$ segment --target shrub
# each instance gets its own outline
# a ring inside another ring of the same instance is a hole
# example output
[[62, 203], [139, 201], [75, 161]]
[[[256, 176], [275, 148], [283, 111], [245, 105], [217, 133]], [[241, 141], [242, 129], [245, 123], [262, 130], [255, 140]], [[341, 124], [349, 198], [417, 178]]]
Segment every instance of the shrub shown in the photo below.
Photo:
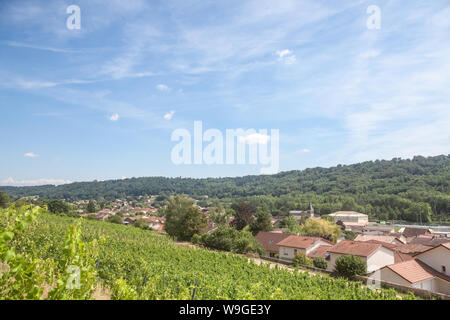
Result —
[[336, 261], [334, 272], [337, 276], [346, 277], [344, 278], [353, 279], [357, 275], [365, 275], [366, 273], [367, 265], [365, 261], [359, 257], [351, 255], [344, 255], [339, 257]]
[[199, 237], [198, 236], [192, 239], [193, 242], [200, 243], [206, 247], [218, 250], [229, 251], [240, 253], [254, 253], [263, 254], [264, 250], [260, 244], [256, 241], [251, 232], [245, 229], [241, 231], [235, 229], [224, 225], [222, 225], [210, 233], [206, 233]]
[[313, 266], [313, 261], [303, 253], [297, 253], [294, 258], [293, 260], [294, 264], [294, 266], [304, 265], [305, 266]]
[[324, 258], [320, 257], [316, 257], [313, 259], [313, 263], [316, 268], [324, 269], [324, 271], [327, 267], [327, 262]]

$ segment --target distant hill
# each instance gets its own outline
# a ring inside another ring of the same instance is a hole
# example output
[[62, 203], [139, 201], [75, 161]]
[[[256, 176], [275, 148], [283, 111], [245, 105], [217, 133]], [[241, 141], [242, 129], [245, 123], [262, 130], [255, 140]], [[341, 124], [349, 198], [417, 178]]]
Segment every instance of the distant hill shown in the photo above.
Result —
[[[412, 159], [399, 159], [370, 161], [351, 165], [340, 165], [330, 168], [315, 168], [298, 171], [290, 171], [272, 175], [247, 176], [234, 178], [207, 178], [203, 179], [151, 177], [137, 178], [96, 182], [81, 182], [57, 186], [52, 185], [32, 187], [0, 187], [0, 192], [6, 193], [15, 198], [36, 195], [42, 198], [58, 198], [71, 200], [82, 199], [95, 199], [99, 197], [110, 199], [128, 196], [137, 196], [149, 194], [167, 194], [183, 193], [196, 197], [207, 195], [211, 198], [234, 198], [258, 196], [275, 197], [282, 197], [288, 195], [293, 197], [308, 194], [319, 197], [316, 202], [320, 203], [330, 201], [331, 197], [349, 196], [355, 199], [358, 205], [364, 205], [368, 203], [376, 206], [381, 204], [373, 203], [375, 199], [382, 200], [389, 196], [394, 196], [408, 199], [414, 202], [425, 202], [430, 204], [434, 214], [440, 214], [447, 215], [450, 211], [450, 154], [432, 157], [417, 156]], [[389, 206], [397, 208], [397, 204]]]

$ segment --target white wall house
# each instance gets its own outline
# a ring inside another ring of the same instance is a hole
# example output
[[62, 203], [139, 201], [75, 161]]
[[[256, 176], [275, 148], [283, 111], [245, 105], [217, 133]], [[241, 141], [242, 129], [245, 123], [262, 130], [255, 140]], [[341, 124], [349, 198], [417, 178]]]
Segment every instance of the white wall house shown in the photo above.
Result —
[[394, 264], [395, 260], [394, 251], [378, 243], [360, 242], [344, 240], [334, 246], [328, 251], [329, 255], [329, 260], [327, 270], [329, 271], [333, 271], [335, 267], [338, 258], [344, 255], [353, 255], [359, 257], [366, 262], [367, 268], [367, 274], [382, 268], [387, 265]]
[[320, 246], [328, 246], [332, 247], [334, 245], [328, 241], [317, 237], [313, 237], [299, 236], [292, 235], [277, 243], [279, 250], [279, 258], [281, 259], [292, 260], [298, 252], [307, 255], [312, 251]]
[[421, 253], [415, 255], [415, 259], [387, 266], [380, 270], [380, 278], [381, 280], [415, 288], [417, 288], [450, 295], [450, 243], [440, 245]]

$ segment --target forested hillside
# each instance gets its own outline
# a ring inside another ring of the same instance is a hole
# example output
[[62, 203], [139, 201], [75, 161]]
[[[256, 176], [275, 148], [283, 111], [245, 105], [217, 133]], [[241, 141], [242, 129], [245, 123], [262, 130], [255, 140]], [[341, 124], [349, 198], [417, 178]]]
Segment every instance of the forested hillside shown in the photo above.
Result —
[[367, 213], [379, 219], [400, 219], [412, 221], [445, 220], [449, 218], [450, 208], [450, 154], [427, 158], [419, 156], [405, 160], [398, 158], [387, 161], [372, 161], [351, 165], [340, 165], [330, 168], [316, 168], [299, 171], [291, 171], [269, 176], [265, 175], [234, 178], [218, 178], [196, 179], [155, 177], [105, 181], [76, 183], [58, 186], [18, 187], [1, 187], [0, 191], [6, 193], [15, 198], [19, 197], [37, 195], [43, 198], [63, 198], [68, 200], [104, 198], [108, 199], [149, 194], [162, 194], [166, 195], [183, 193], [198, 198], [206, 194], [211, 199], [219, 199], [223, 201], [232, 201], [236, 198], [247, 198], [251, 203], [266, 202], [274, 214], [282, 214], [291, 209], [305, 209], [310, 200], [318, 213], [325, 214], [339, 210], [356, 210]]

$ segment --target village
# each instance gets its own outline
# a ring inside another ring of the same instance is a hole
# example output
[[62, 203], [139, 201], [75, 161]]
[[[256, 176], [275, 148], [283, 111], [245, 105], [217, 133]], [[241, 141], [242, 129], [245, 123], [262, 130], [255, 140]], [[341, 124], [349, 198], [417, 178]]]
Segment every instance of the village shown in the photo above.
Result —
[[[384, 225], [369, 221], [368, 215], [352, 211], [338, 211], [329, 215], [342, 230], [340, 238], [334, 243], [329, 240], [316, 236], [308, 236], [286, 233], [287, 229], [279, 227], [282, 217], [273, 217], [271, 220], [273, 231], [260, 231], [255, 238], [262, 246], [266, 253], [259, 258], [288, 263], [293, 261], [297, 254], [302, 253], [311, 259], [320, 258], [326, 260], [326, 268], [322, 271], [330, 273], [334, 270], [337, 259], [344, 255], [357, 256], [365, 261], [367, 268], [366, 273], [368, 277], [383, 282], [442, 294], [450, 295], [450, 232], [443, 231], [422, 227], [402, 227], [385, 224]], [[166, 220], [160, 210], [161, 203], [157, 202], [157, 196], [141, 197], [136, 201], [132, 201], [117, 199], [104, 205], [102, 209], [92, 213], [85, 212], [80, 215], [85, 218], [120, 223], [130, 226], [139, 224], [147, 229], [163, 233]], [[290, 211], [288, 215], [293, 217], [300, 223], [308, 219], [323, 219], [315, 213], [311, 203], [305, 211]], [[197, 200], [192, 199], [199, 210], [205, 214], [208, 219], [207, 227], [202, 231], [208, 233], [217, 229], [219, 225], [212, 220], [210, 214], [216, 207], [203, 207], [197, 204]], [[88, 206], [89, 201], [76, 201], [75, 205], [82, 211]], [[347, 231], [355, 236], [351, 240], [345, 239]], [[232, 216], [227, 223], [233, 221]], [[115, 221], [111, 220], [115, 216]]]

